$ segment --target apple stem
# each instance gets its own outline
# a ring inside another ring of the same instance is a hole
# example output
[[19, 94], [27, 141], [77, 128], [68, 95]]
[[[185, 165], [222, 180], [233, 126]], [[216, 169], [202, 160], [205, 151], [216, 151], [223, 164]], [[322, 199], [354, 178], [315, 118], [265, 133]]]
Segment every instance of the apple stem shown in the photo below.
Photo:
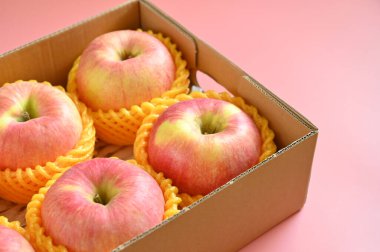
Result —
[[22, 113], [21, 117], [22, 115], [22, 119], [24, 122], [30, 120], [31, 119], [29, 113], [26, 111], [22, 112]]
[[94, 202], [104, 205], [105, 205], [100, 195], [97, 193], [94, 197], [94, 199], [93, 197]]
[[123, 61], [136, 57], [138, 54], [130, 52], [124, 51], [122, 51], [120, 55], [120, 59]]

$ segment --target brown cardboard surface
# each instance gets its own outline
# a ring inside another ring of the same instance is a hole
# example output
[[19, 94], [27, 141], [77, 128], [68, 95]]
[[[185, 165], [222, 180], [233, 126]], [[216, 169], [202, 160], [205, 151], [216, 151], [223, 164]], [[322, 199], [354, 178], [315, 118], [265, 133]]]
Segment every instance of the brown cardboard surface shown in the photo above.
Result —
[[198, 65], [197, 69], [205, 73], [212, 78], [218, 83], [226, 88], [230, 92], [235, 95], [237, 95], [237, 84], [240, 80], [244, 73], [243, 71], [230, 61], [223, 56], [210, 46], [198, 38], [196, 39], [198, 51]]
[[150, 28], [170, 36], [179, 46], [192, 69], [204, 72], [228, 89], [233, 94], [243, 96], [246, 100], [257, 107], [262, 115], [269, 119], [270, 127], [274, 129], [279, 151], [266, 160], [188, 208], [184, 209], [181, 213], [123, 245], [118, 249], [124, 251], [235, 251], [284, 219], [299, 210], [305, 202], [313, 157], [318, 132], [314, 125], [288, 105], [250, 77], [234, 64], [146, 1], [129, 1], [123, 5], [18, 49], [0, 56], [0, 83], [11, 82], [20, 79], [35, 79], [65, 85], [68, 72], [74, 60], [81, 52], [90, 40], [103, 33], [114, 30], [129, 28]]
[[141, 239], [134, 242], [122, 251], [229, 251], [235, 251], [300, 209], [305, 202], [310, 174], [312, 159], [317, 137], [317, 133], [311, 133], [305, 139], [295, 142], [274, 158], [246, 172], [224, 187], [206, 197], [198, 204], [165, 225]]
[[247, 75], [242, 77], [251, 84], [256, 86], [257, 89], [261, 90], [262, 93], [266, 94], [266, 96], [270, 96], [272, 100], [274, 100], [278, 105], [284, 109], [290, 114], [304, 125], [307, 129], [312, 130], [317, 130], [317, 127], [310, 122], [310, 121], [297, 111], [293, 108], [291, 107], [284, 101], [269, 90], [257, 81], [251, 77]]
[[[252, 79], [248, 76], [243, 76], [238, 83], [237, 93], [251, 104], [259, 108], [259, 112], [265, 116], [270, 123], [270, 127], [276, 132], [276, 144], [281, 148], [309, 133], [314, 128], [311, 128], [300, 119], [295, 117], [293, 112], [293, 108], [286, 104], [281, 102], [265, 90], [261, 88], [260, 84], [252, 81]], [[252, 88], [253, 85], [256, 88]]]

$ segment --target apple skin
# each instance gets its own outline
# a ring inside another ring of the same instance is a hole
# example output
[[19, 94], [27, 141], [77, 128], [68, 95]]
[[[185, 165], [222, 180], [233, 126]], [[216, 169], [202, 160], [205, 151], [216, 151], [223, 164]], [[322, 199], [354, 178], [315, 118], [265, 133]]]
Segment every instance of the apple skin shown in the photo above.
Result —
[[[63, 92], [49, 85], [36, 82], [21, 81], [6, 85], [0, 88], [0, 170], [8, 168], [15, 171], [19, 168], [34, 167], [37, 165], [43, 165], [49, 161], [53, 161], [59, 156], [65, 154], [74, 147], [80, 138], [82, 130], [82, 123], [80, 115], [73, 101]], [[23, 116], [28, 111], [29, 120]]]
[[116, 31], [104, 34], [93, 40], [84, 51], [80, 59], [76, 76], [77, 90], [80, 99], [88, 106], [94, 110], [100, 109], [104, 111], [113, 110], [118, 110], [122, 108], [129, 108], [133, 105], [140, 105], [142, 102], [151, 100], [152, 98], [161, 96], [164, 92], [170, 89], [175, 78], [175, 64], [167, 48], [157, 39], [153, 36], [144, 32], [140, 32], [131, 30], [124, 30], [122, 31]]
[[[62, 244], [70, 251], [110, 251], [124, 242], [160, 223], [163, 219], [165, 204], [162, 191], [157, 183], [150, 175], [140, 168], [122, 160], [111, 158], [96, 158], [91, 160], [77, 164], [63, 174], [49, 189], [42, 204], [41, 213], [42, 222], [47, 234], [52, 237], [55, 244]], [[98, 192], [101, 196], [104, 204], [97, 203], [93, 200]]]
[[10, 228], [0, 225], [0, 252], [33, 252], [35, 251], [28, 241], [20, 234], [16, 231]]
[[165, 176], [173, 180], [173, 185], [177, 186], [182, 193], [187, 193], [191, 195], [206, 195], [257, 163], [261, 152], [261, 137], [258, 129], [250, 117], [235, 105], [221, 100], [203, 98], [179, 102], [171, 106], [161, 114], [154, 124], [149, 136], [148, 147], [148, 161], [156, 171], [163, 172]]

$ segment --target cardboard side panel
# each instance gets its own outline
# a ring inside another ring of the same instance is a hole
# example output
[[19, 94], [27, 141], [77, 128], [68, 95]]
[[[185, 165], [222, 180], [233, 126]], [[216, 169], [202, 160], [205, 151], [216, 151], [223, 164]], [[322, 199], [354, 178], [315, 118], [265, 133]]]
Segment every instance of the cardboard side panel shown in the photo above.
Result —
[[142, 0], [140, 4], [141, 18], [141, 27], [145, 30], [150, 29], [154, 31], [159, 31], [165, 35], [168, 36], [175, 42], [179, 49], [183, 54], [185, 59], [187, 60], [188, 66], [191, 70], [196, 68], [196, 45], [191, 35], [189, 35], [185, 29], [161, 11], [147, 2]]
[[299, 210], [303, 205], [306, 198], [317, 134], [314, 134], [304, 141], [300, 142], [269, 162], [241, 177], [234, 183], [228, 186], [177, 218], [120, 251], [183, 251], [235, 251], [259, 236], [278, 223]]
[[109, 31], [130, 28], [135, 29], [140, 26], [139, 5], [138, 1], [132, 1], [119, 8], [115, 9], [89, 20], [32, 43], [11, 53], [0, 56], [0, 86], [6, 82], [12, 82], [21, 79], [26, 80], [35, 79], [39, 81], [49, 81], [57, 85], [66, 85], [67, 75], [76, 57], [78, 57], [90, 41], [101, 34]]
[[262, 93], [266, 94], [266, 96], [270, 96], [270, 99], [275, 100], [275, 101], [278, 105], [286, 110], [289, 114], [290, 115], [299, 121], [302, 122], [303, 126], [308, 130], [317, 130], [317, 127], [313, 124], [306, 118], [292, 107], [261, 84], [250, 76], [247, 75], [242, 77], [244, 81], [239, 83], [239, 85], [238, 90], [240, 94], [241, 92], [239, 91], [244, 90], [244, 86], [246, 86], [246, 83], [250, 83], [250, 84], [255, 86], [256, 88], [261, 90]]
[[279, 103], [274, 97], [266, 93], [266, 91], [261, 89], [261, 87], [250, 81], [250, 77], [243, 76], [237, 84], [237, 89], [238, 95], [242, 97], [250, 104], [258, 108], [260, 114], [264, 115], [269, 121], [269, 125], [274, 131], [276, 135], [275, 141], [279, 149], [289, 144], [307, 134], [311, 129], [301, 121], [296, 119], [290, 112], [291, 109], [288, 105]]
[[225, 87], [228, 91], [235, 95], [238, 95], [237, 88], [237, 84], [245, 73], [242, 70], [220, 54], [214, 49], [201, 40], [200, 39], [196, 39], [198, 50], [198, 70], [208, 75], [212, 78], [218, 83]]

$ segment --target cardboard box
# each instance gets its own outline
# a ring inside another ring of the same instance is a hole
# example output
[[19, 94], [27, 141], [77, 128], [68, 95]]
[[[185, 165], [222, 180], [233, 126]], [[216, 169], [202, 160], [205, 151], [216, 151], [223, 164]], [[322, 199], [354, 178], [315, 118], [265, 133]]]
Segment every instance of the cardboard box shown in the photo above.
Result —
[[72, 26], [0, 56], [0, 83], [11, 82], [21, 79], [35, 79], [65, 86], [68, 72], [74, 60], [91, 40], [99, 35], [113, 30], [142, 28], [159, 31], [172, 38], [184, 55], [192, 74], [194, 82], [196, 70], [207, 74], [233, 94], [243, 97], [248, 102], [258, 108], [260, 113], [267, 118], [276, 134], [277, 153], [237, 177], [228, 183], [163, 223], [118, 247], [116, 251], [236, 251], [286, 218], [300, 210], [305, 203], [310, 176], [313, 157], [317, 139], [318, 129], [304, 117], [243, 71], [208, 45], [148, 2], [143, 0], [133, 0], [95, 17]]

